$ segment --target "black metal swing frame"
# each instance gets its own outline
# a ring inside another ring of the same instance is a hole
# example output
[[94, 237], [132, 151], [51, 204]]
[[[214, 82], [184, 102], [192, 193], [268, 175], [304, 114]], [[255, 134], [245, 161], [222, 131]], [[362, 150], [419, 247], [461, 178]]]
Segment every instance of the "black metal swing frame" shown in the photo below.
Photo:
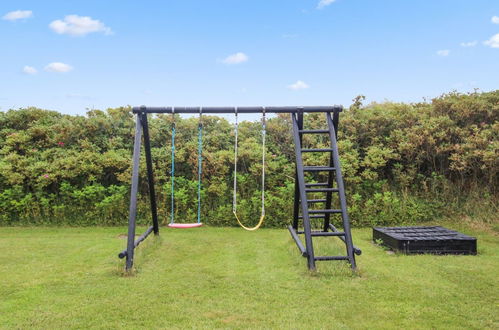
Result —
[[[322, 260], [348, 260], [353, 270], [356, 268], [355, 258], [354, 254], [360, 254], [360, 250], [353, 246], [350, 230], [350, 225], [346, 208], [345, 194], [336, 143], [336, 135], [339, 119], [339, 114], [342, 110], [341, 106], [288, 106], [280, 107], [202, 107], [202, 114], [238, 114], [261, 113], [288, 113], [292, 115], [293, 129], [293, 136], [295, 144], [296, 163], [294, 215], [293, 223], [288, 228], [302, 255], [308, 259], [308, 269], [315, 270], [315, 261]], [[126, 258], [125, 268], [128, 272], [133, 266], [135, 248], [152, 233], [159, 236], [159, 228], [149, 132], [148, 119], [148, 114], [200, 114], [200, 107], [151, 107], [141, 106], [133, 107], [132, 111], [136, 116], [136, 121], [132, 165], [131, 191], [130, 198], [127, 243], [126, 248], [118, 254], [119, 258]], [[139, 183], [139, 170], [142, 136], [144, 141], [148, 185], [149, 189], [152, 225], [141, 235], [135, 240], [136, 228], [138, 187]], [[314, 190], [327, 192], [327, 198], [321, 201], [325, 203], [325, 210], [309, 210], [309, 204], [319, 200], [307, 199], [307, 192], [313, 192], [305, 182], [305, 171], [330, 171], [326, 188]], [[340, 238], [346, 244], [347, 256], [315, 257], [312, 242], [313, 236], [332, 236]], [[331, 149], [305, 149], [301, 148], [302, 135], [309, 133], [313, 134], [322, 133], [328, 133], [332, 144]], [[331, 152], [330, 167], [318, 167], [314, 168], [303, 166], [301, 153], [314, 152]], [[325, 113], [329, 130], [303, 130], [303, 113]], [[318, 216], [310, 216], [309, 213], [322, 213], [324, 220], [324, 231], [311, 231], [310, 219]], [[330, 222], [331, 213], [341, 213], [343, 221], [343, 232], [338, 231]], [[331, 192], [338, 192], [342, 209], [336, 210], [331, 210]], [[300, 217], [303, 221], [304, 231], [298, 231], [298, 224]], [[299, 238], [299, 234], [305, 234], [305, 247]], [[334, 179], [336, 179], [337, 187], [332, 189]], [[331, 171], [337, 173], [334, 178]]]

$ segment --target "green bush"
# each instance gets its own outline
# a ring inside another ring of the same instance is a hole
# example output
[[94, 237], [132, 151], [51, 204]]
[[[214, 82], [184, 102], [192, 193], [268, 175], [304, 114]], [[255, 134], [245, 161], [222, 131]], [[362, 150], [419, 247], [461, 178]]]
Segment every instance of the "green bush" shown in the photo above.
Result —
[[[353, 105], [340, 116], [339, 145], [352, 223], [357, 226], [412, 224], [437, 219], [443, 215], [470, 212], [470, 205], [484, 204], [492, 212], [497, 204], [499, 157], [499, 91], [484, 93], [450, 93], [424, 103], [408, 104], [385, 102], [362, 106], [362, 96], [355, 99]], [[82, 116], [63, 115], [57, 112], [31, 108], [0, 112], [0, 225], [30, 225], [34, 224], [73, 225], [122, 225], [127, 222], [133, 140], [134, 120], [129, 108], [124, 107], [105, 111], [93, 110]], [[213, 225], [236, 225], [232, 210], [233, 150], [234, 137], [232, 125], [225, 119], [214, 116], [204, 116], [204, 127], [202, 203], [203, 222]], [[279, 115], [268, 120], [266, 202], [266, 227], [284, 227], [293, 217], [294, 176], [294, 152], [289, 115]], [[261, 139], [259, 122], [240, 122], [238, 182], [238, 215], [250, 226], [259, 220], [260, 210]], [[175, 216], [180, 221], [196, 221], [197, 200], [197, 118], [176, 118], [177, 134]], [[170, 146], [172, 117], [168, 115], [151, 116], [149, 123], [160, 219], [167, 224], [170, 214]], [[138, 208], [140, 224], [149, 223], [150, 215], [144, 158], [142, 154]], [[324, 127], [324, 114], [307, 114], [304, 123], [310, 130]], [[303, 142], [308, 147], [327, 147], [327, 136], [306, 135]], [[311, 153], [304, 156], [305, 165], [326, 164], [328, 155]], [[309, 175], [306, 179], [312, 182], [325, 181], [321, 177]]]

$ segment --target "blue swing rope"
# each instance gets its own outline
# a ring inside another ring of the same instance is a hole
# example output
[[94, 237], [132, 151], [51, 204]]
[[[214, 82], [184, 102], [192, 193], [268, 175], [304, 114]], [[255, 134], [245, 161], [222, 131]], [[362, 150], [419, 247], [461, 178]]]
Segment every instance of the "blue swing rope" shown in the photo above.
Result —
[[[197, 223], [201, 223], [201, 199], [202, 177], [202, 133], [203, 129], [202, 120], [202, 108], [200, 108], [199, 113], [198, 136], [198, 181], [197, 194], [198, 198], [197, 215]], [[172, 108], [172, 133], [171, 164], [171, 173], [170, 171], [171, 179], [171, 209], [170, 224], [174, 224], [174, 195], [175, 161], [175, 141], [176, 127], [174, 117], [174, 108]]]
[[203, 128], [202, 121], [202, 108], [200, 107], [199, 117], [198, 132], [198, 202], [197, 219], [197, 223], [201, 223], [201, 187], [202, 181], [201, 183], [202, 173], [202, 132]]
[[172, 134], [171, 161], [171, 173], [170, 171], [171, 177], [171, 212], [170, 223], [173, 224], [174, 222], [174, 189], [175, 167], [175, 138], [176, 128], [174, 116], [174, 108], [172, 108]]

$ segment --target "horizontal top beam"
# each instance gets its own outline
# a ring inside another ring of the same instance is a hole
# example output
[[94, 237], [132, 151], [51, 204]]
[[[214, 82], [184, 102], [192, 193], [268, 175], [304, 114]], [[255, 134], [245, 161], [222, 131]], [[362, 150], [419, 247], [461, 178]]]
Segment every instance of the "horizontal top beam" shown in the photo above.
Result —
[[204, 114], [218, 114], [227, 113], [231, 114], [240, 113], [264, 113], [283, 113], [312, 112], [341, 112], [344, 107], [337, 105], [331, 106], [274, 106], [264, 107], [260, 106], [244, 107], [149, 107], [143, 106], [137, 107], [133, 107], [133, 113], [169, 113], [167, 114], [176, 113], [182, 113], [197, 114], [201, 112]]

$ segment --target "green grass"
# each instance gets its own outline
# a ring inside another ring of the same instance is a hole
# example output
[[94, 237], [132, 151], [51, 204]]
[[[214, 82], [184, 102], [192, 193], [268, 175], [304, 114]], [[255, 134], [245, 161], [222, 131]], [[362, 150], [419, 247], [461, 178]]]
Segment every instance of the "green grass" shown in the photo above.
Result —
[[[161, 238], [149, 238], [139, 247], [136, 259], [137, 267], [133, 276], [123, 276], [121, 261], [116, 256], [126, 243], [119, 236], [126, 231], [122, 228], [0, 228], [0, 327], [9, 328], [190, 328], [194, 327], [273, 328], [498, 328], [499, 240], [495, 233], [484, 229], [449, 226], [479, 237], [479, 256], [407, 256], [392, 254], [371, 243], [371, 229], [354, 230], [354, 240], [364, 253], [358, 258], [359, 272], [353, 275], [343, 262], [321, 262], [316, 273], [307, 272], [305, 259], [300, 256], [287, 231], [264, 229], [250, 233], [237, 228], [201, 228], [189, 230], [162, 229]], [[316, 238], [319, 252], [340, 252], [343, 248], [331, 238]]]

